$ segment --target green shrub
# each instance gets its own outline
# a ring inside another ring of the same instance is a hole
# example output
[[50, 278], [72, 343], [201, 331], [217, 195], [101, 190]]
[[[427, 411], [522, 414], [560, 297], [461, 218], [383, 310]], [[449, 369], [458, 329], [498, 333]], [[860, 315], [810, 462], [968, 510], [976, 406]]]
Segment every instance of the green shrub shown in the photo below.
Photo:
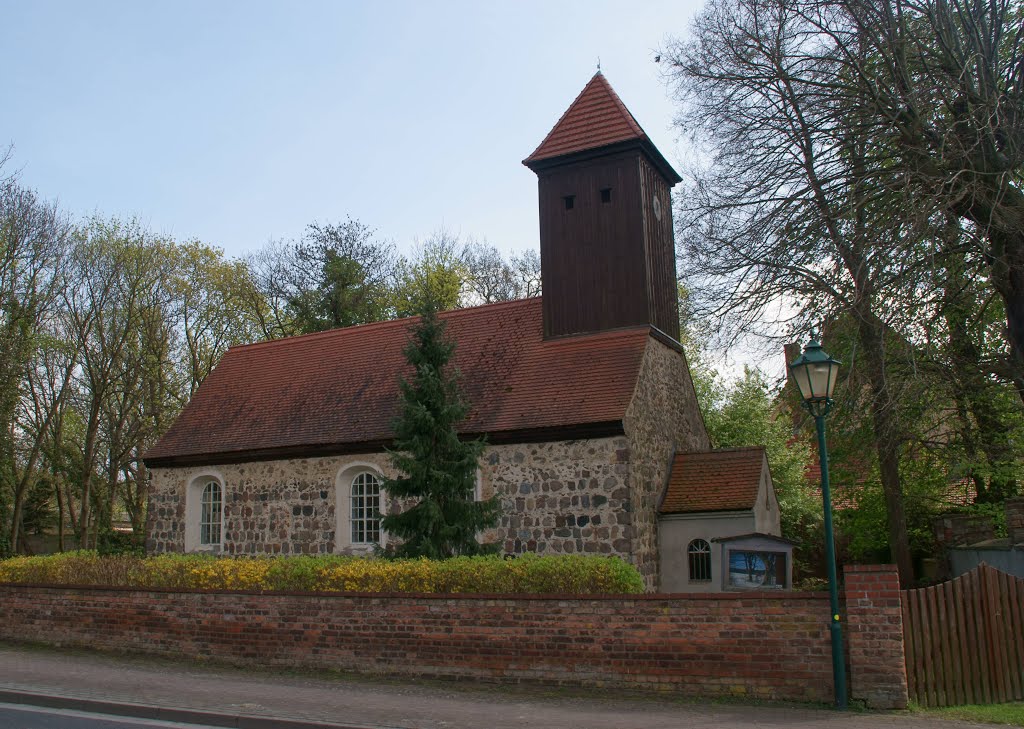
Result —
[[96, 544], [97, 551], [101, 556], [114, 555], [132, 555], [143, 556], [145, 552], [144, 545], [144, 537], [141, 533], [117, 531], [113, 529], [104, 529], [99, 532]]
[[493, 556], [459, 557], [446, 560], [388, 560], [339, 556], [251, 557], [236, 558], [194, 554], [141, 557], [127, 554], [102, 556], [89, 550], [38, 557], [17, 557], [0, 561], [0, 582], [183, 589], [214, 589], [276, 591], [464, 593], [532, 594], [537, 593], [588, 594], [631, 594], [643, 592], [643, 581], [635, 568], [618, 558], [575, 555], [551, 556], [524, 555], [514, 560]]

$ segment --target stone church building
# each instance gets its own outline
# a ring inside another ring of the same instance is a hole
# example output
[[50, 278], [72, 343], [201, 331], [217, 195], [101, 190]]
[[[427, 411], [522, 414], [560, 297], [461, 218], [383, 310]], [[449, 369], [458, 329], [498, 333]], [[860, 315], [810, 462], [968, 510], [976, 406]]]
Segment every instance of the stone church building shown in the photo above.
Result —
[[[618, 555], [637, 566], [650, 590], [723, 589], [730, 558], [717, 538], [779, 535], [779, 513], [762, 448], [739, 460], [734, 452], [712, 452], [680, 343], [670, 188], [681, 180], [600, 73], [596, 74], [525, 163], [538, 176], [543, 297], [442, 312], [471, 411], [461, 430], [468, 435], [486, 435], [488, 446], [479, 467], [478, 496], [498, 496], [502, 512], [499, 525], [481, 537], [507, 553]], [[379, 488], [392, 469], [384, 452], [399, 405], [398, 376], [408, 371], [403, 354], [411, 320], [394, 320], [230, 348], [170, 429], [144, 457], [151, 474], [147, 548], [149, 552], [211, 551], [232, 555], [333, 553], [366, 554], [388, 538], [380, 529], [377, 513], [396, 507]], [[687, 466], [686, 454], [700, 454], [699, 468]]]

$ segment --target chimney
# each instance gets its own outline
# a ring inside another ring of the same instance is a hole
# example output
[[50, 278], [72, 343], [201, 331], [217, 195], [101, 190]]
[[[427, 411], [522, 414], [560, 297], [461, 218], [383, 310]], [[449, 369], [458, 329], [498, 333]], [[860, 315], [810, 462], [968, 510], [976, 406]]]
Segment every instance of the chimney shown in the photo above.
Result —
[[1008, 499], [1005, 503], [1005, 511], [1009, 541], [1011, 545], [1019, 545], [1024, 546], [1024, 498], [1018, 497], [1019, 498]]
[[789, 343], [784, 345], [784, 359], [786, 383], [782, 393], [785, 400], [790, 406], [791, 426], [794, 435], [799, 432], [804, 422], [805, 411], [800, 406], [801, 398], [798, 388], [792, 380], [789, 364], [798, 358], [803, 350], [799, 343]]
[[791, 381], [791, 374], [789, 368], [789, 364], [801, 356], [802, 348], [799, 343], [789, 343], [784, 346], [784, 353], [785, 361], [787, 386], [791, 386], [795, 388]]

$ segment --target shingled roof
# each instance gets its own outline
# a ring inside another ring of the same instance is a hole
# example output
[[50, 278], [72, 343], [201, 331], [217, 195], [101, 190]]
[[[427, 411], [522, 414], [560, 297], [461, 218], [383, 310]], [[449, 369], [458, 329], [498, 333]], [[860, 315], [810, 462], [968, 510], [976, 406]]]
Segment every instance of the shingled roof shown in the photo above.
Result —
[[[399, 408], [399, 375], [410, 373], [402, 352], [414, 319], [402, 319], [231, 348], [195, 394], [172, 427], [144, 457], [148, 466], [194, 465], [378, 450], [392, 438], [391, 424]], [[631, 399], [650, 331], [647, 326], [544, 341], [540, 297], [442, 313], [449, 335], [457, 344], [453, 363], [461, 373], [461, 385], [473, 407], [463, 427], [463, 432], [487, 434], [492, 443], [606, 435], [622, 432], [622, 419]]]
[[600, 70], [588, 83], [537, 148], [523, 163], [535, 170], [549, 160], [578, 154], [618, 144], [640, 144], [671, 182], [678, 182], [681, 178], [655, 147], [647, 135], [608, 82]]
[[761, 447], [750, 447], [714, 450], [707, 452], [678, 454], [674, 459], [668, 487], [662, 502], [660, 512], [666, 514], [746, 510], [754, 508], [757, 499], [762, 473], [766, 465], [765, 449]]
[[523, 163], [528, 163], [624, 141], [646, 139], [646, 134], [615, 92], [602, 73], [598, 72], [588, 83], [538, 147]]

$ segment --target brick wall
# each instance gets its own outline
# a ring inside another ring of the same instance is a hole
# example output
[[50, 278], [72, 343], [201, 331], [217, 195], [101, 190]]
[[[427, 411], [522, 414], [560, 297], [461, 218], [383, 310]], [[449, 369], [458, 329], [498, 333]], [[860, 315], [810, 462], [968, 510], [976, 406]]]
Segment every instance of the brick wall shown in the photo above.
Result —
[[865, 701], [870, 708], [906, 708], [908, 700], [907, 680], [904, 647], [903, 618], [898, 574], [894, 565], [871, 565], [867, 566], [847, 566], [844, 571], [847, 620], [846, 625], [850, 672], [850, 691], [853, 699]]
[[[818, 593], [767, 593], [629, 597], [359, 595], [275, 594], [0, 585], [0, 639], [210, 659], [286, 667], [324, 667], [374, 673], [663, 691], [685, 696], [731, 696], [829, 702], [833, 694], [826, 595]], [[862, 684], [859, 660], [875, 666], [874, 649], [870, 629], [870, 614], [888, 592], [873, 597], [873, 583], [861, 581], [863, 594], [850, 605], [854, 698], [883, 696], [881, 673]], [[896, 690], [906, 694], [905, 680]]]

